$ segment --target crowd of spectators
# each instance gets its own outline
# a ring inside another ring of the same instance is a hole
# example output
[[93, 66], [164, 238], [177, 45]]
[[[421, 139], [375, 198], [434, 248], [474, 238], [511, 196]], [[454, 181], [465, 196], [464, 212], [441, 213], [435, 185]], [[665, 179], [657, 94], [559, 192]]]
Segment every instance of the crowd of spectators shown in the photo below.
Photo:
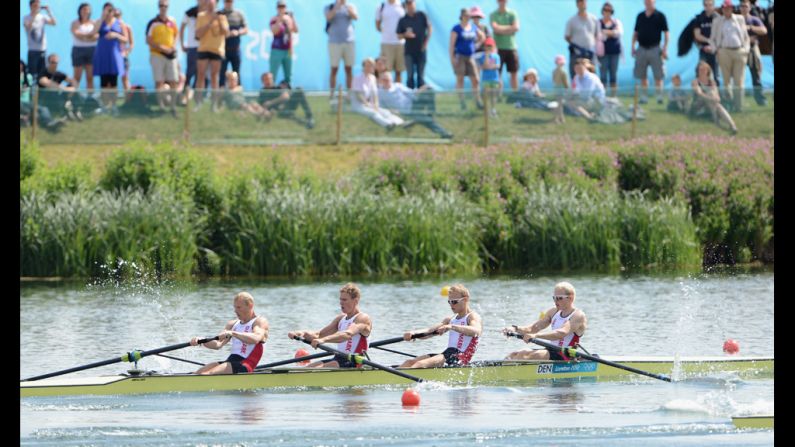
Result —
[[[554, 92], [549, 97], [540, 91], [538, 70], [529, 67], [519, 83], [520, 60], [518, 50], [519, 14], [508, 6], [509, 0], [496, 0], [496, 9], [487, 16], [479, 6], [460, 9], [459, 22], [450, 30], [448, 52], [462, 111], [467, 109], [466, 78], [477, 107], [482, 110], [486, 97], [490, 115], [497, 116], [496, 104], [503, 99], [519, 108], [534, 108], [552, 111], [556, 123], [565, 122], [564, 113], [610, 123], [603, 110], [619, 110], [617, 71], [625, 51], [620, 43], [625, 29], [610, 1], [603, 3], [600, 18], [588, 12], [588, 0], [575, 0], [576, 12], [566, 23], [563, 37], [568, 47], [568, 74], [564, 55], [555, 57]], [[240, 85], [241, 38], [250, 32], [245, 15], [234, 7], [234, 0], [224, 0], [220, 10], [215, 0], [200, 0], [185, 12], [180, 24], [168, 14], [169, 0], [157, 0], [158, 13], [146, 26], [145, 33], [156, 94], [155, 106], [176, 116], [176, 107], [194, 99], [197, 111], [209, 94], [213, 112], [223, 105], [268, 121], [273, 115], [294, 118], [299, 107], [305, 111], [301, 122], [312, 129], [315, 122], [303, 91], [292, 87], [294, 35], [298, 33], [298, 23], [285, 0], [276, 0], [276, 14], [268, 21], [272, 35], [269, 72], [262, 76], [263, 92], [258, 101], [247, 100]], [[425, 80], [428, 45], [434, 30], [425, 12], [418, 10], [415, 0], [386, 0], [377, 5], [374, 21], [380, 36], [380, 56], [363, 60], [361, 73], [354, 78], [353, 67], [357, 55], [353, 23], [359, 19], [358, 8], [347, 0], [335, 0], [324, 7], [330, 64], [329, 89], [333, 105], [338, 70], [342, 60], [351, 108], [388, 129], [420, 123], [445, 138], [451, 135], [428, 116], [435, 113], [435, 97]], [[66, 120], [82, 120], [88, 107], [93, 114], [117, 115], [118, 81], [121, 77], [124, 91], [131, 91], [129, 58], [134, 46], [133, 30], [122, 19], [121, 10], [108, 1], [95, 21], [89, 3], [79, 3], [76, 19], [71, 22], [73, 76], [58, 71], [59, 55], [47, 53], [46, 27], [58, 24], [49, 7], [36, 0], [30, 0], [30, 13], [23, 18], [28, 47], [27, 64], [21, 61], [20, 87], [21, 111], [30, 112], [30, 86], [37, 85], [43, 90], [40, 116], [54, 129]], [[717, 8], [714, 0], [703, 0], [703, 9], [689, 25], [700, 57], [690, 99], [682, 91], [679, 73], [671, 77], [668, 111], [693, 115], [708, 114], [737, 132], [729, 113], [743, 110], [745, 67], [751, 70], [754, 98], [759, 105], [768, 104], [762, 89], [760, 39], [772, 36], [772, 7], [765, 11], [752, 0], [741, 0], [738, 6], [726, 0]], [[640, 104], [648, 103], [648, 73], [651, 68], [657, 103], [662, 104], [670, 35], [666, 14], [656, 8], [656, 0], [644, 0], [644, 8], [635, 18], [629, 52], [634, 60], [633, 76], [640, 84]], [[511, 92], [503, 84], [503, 67], [507, 70]], [[94, 93], [94, 76], [100, 76], [100, 94]], [[183, 74], [178, 51], [186, 54]], [[770, 30], [759, 17], [765, 14]], [[85, 90], [79, 87], [85, 75]], [[281, 71], [281, 82], [274, 82]]]

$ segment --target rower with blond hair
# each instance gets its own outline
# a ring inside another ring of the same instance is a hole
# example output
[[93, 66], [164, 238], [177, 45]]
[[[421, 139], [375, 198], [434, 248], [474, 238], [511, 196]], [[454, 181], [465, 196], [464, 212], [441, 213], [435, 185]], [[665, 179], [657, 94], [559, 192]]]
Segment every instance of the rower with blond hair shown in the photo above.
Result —
[[[256, 315], [254, 311], [254, 297], [247, 292], [240, 292], [233, 298], [234, 308], [237, 319], [230, 320], [218, 335], [218, 339], [204, 343], [204, 347], [217, 350], [232, 341], [232, 354], [225, 360], [221, 362], [212, 362], [204, 366], [195, 372], [196, 374], [209, 375], [215, 374], [250, 373], [257, 365], [264, 351], [263, 346], [268, 337], [269, 325], [265, 317]], [[191, 346], [196, 346], [200, 337], [193, 337], [190, 341]]]
[[[504, 334], [511, 332], [521, 334], [527, 344], [531, 338], [544, 339], [554, 341], [560, 347], [576, 347], [587, 328], [587, 318], [583, 311], [574, 307], [576, 293], [573, 285], [567, 282], [560, 282], [554, 286], [553, 300], [555, 305], [542, 314], [541, 318], [529, 326], [519, 326], [515, 325], [503, 329]], [[505, 358], [509, 360], [570, 360], [566, 355], [557, 350], [543, 349], [529, 349], [513, 352]], [[550, 326], [551, 324], [551, 332], [537, 333]]]
[[[359, 306], [361, 291], [355, 283], [347, 283], [339, 290], [339, 300], [341, 312], [329, 324], [319, 331], [302, 330], [289, 332], [288, 339], [302, 338], [316, 348], [319, 344], [330, 343], [338, 343], [337, 349], [347, 354], [363, 354], [368, 348], [368, 338], [372, 330], [372, 322], [370, 316], [360, 311]], [[310, 364], [306, 367], [333, 367], [350, 368], [360, 366], [354, 361], [337, 353], [332, 361], [319, 361]]]
[[400, 367], [419, 368], [450, 366], [461, 366], [469, 364], [477, 348], [479, 338], [482, 332], [482, 321], [481, 316], [470, 308], [470, 293], [462, 284], [456, 284], [443, 291], [443, 296], [447, 291], [448, 303], [454, 314], [444, 318], [441, 322], [426, 329], [406, 332], [403, 339], [409, 341], [413, 339], [414, 334], [423, 333], [431, 334], [417, 338], [424, 339], [434, 335], [442, 335], [449, 331], [448, 346], [442, 353], [422, 355], [404, 362]]

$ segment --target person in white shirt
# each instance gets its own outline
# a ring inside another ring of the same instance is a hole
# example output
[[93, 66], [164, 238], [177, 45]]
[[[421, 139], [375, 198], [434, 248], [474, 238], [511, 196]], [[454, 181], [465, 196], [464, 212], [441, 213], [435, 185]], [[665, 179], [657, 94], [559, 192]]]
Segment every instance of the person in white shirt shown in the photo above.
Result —
[[390, 130], [397, 126], [404, 125], [404, 120], [385, 109], [379, 106], [378, 90], [374, 73], [375, 71], [375, 61], [371, 58], [367, 58], [362, 62], [363, 72], [354, 78], [352, 88], [351, 101], [352, 111], [366, 116], [378, 124]]
[[598, 19], [594, 15], [587, 12], [587, 4], [586, 0], [577, 0], [576, 2], [578, 13], [570, 18], [566, 25], [564, 38], [569, 45], [570, 57], [570, 64], [569, 68], [570, 76], [574, 76], [574, 62], [579, 58], [584, 58], [593, 59], [595, 55], [595, 46], [600, 33], [600, 27]]
[[[741, 111], [742, 107], [745, 68], [750, 50], [750, 38], [748, 34], [744, 17], [739, 14], [734, 14], [731, 0], [726, 0], [722, 6], [721, 15], [713, 19], [710, 40], [710, 44], [716, 51], [718, 63], [724, 80], [723, 84], [727, 97], [733, 98], [734, 106], [733, 112]], [[729, 89], [730, 81], [733, 83], [733, 87]]]
[[[56, 21], [48, 5], [41, 7], [39, 0], [30, 0], [30, 8], [31, 12], [23, 18], [23, 23], [26, 33], [28, 49], [28, 70], [35, 78], [45, 70], [46, 66], [45, 58], [46, 44], [45, 25], [56, 26]], [[46, 11], [46, 17], [40, 10]]]
[[406, 13], [402, 5], [396, 0], [389, 0], [382, 3], [378, 8], [376, 14], [376, 28], [381, 34], [381, 56], [386, 58], [387, 68], [395, 71], [395, 78], [396, 82], [401, 82], [402, 78], [402, 73], [405, 69], [404, 46], [405, 40], [400, 38], [397, 33], [397, 27], [400, 20]]
[[435, 95], [432, 89], [426, 84], [415, 91], [401, 83], [393, 82], [391, 72], [382, 72], [378, 80], [379, 89], [378, 94], [381, 107], [393, 110], [411, 120], [405, 124], [405, 128], [414, 124], [420, 124], [444, 138], [452, 139], [453, 135], [436, 122], [433, 117], [435, 113]]
[[574, 65], [575, 75], [572, 79], [572, 95], [567, 103], [583, 116], [590, 120], [594, 119], [594, 112], [598, 111], [604, 104], [605, 98], [605, 89], [599, 77], [594, 73], [595, 69], [588, 59], [581, 58], [576, 60]]

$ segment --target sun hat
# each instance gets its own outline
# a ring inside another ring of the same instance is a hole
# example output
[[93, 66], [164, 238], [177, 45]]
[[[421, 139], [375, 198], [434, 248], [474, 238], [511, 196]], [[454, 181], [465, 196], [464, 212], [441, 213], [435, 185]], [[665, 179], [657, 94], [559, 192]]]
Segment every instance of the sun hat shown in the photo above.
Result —
[[470, 10], [470, 16], [472, 17], [485, 18], [485, 16], [483, 12], [479, 6], [473, 6]]
[[565, 57], [562, 55], [557, 55], [555, 58], [555, 64], [557, 65], [561, 64], [565, 64]]

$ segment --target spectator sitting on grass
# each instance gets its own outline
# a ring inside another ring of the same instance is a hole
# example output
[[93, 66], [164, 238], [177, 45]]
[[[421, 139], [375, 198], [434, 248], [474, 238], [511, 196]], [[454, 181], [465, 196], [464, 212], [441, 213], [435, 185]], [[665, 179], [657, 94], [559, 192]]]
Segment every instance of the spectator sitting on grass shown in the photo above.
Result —
[[[281, 117], [295, 120], [310, 129], [314, 128], [315, 124], [312, 113], [303, 90], [299, 88], [291, 89], [286, 80], [282, 81], [278, 86], [275, 85], [272, 72], [266, 72], [261, 76], [262, 88], [260, 91], [258, 102], [270, 115], [274, 110]], [[294, 114], [300, 106], [304, 112], [303, 120]]]
[[[33, 83], [33, 76], [27, 72], [27, 67], [24, 62], [20, 59], [20, 125], [30, 125], [32, 120], [33, 108], [31, 103], [30, 88]], [[39, 105], [37, 109], [38, 123], [47, 130], [56, 131], [63, 125], [66, 118], [57, 119], [53, 119], [51, 114], [48, 108]]]
[[605, 96], [605, 89], [599, 78], [595, 73], [595, 69], [588, 59], [580, 58], [576, 60], [574, 65], [575, 75], [572, 79], [572, 94], [569, 98], [569, 105], [582, 116], [590, 120], [594, 120], [594, 114], [598, 112], [604, 104]]
[[395, 115], [383, 108], [379, 107], [378, 94], [378, 90], [374, 74], [375, 68], [375, 61], [371, 58], [367, 58], [362, 62], [363, 72], [354, 78], [352, 88], [351, 101], [352, 111], [366, 116], [381, 126], [391, 130], [398, 126], [403, 125], [404, 121], [400, 117]]
[[671, 77], [672, 87], [669, 93], [669, 99], [667, 107], [667, 110], [671, 112], [680, 112], [687, 113], [688, 109], [688, 93], [681, 89], [681, 76], [677, 74]]
[[224, 103], [229, 110], [239, 110], [244, 116], [246, 111], [255, 116], [258, 120], [263, 119], [270, 118], [271, 114], [256, 102], [247, 102], [244, 93], [243, 88], [239, 84], [238, 74], [233, 71], [227, 71], [225, 76], [226, 80], [225, 84], [226, 90], [224, 94]]
[[485, 40], [484, 45], [485, 53], [475, 60], [480, 70], [480, 76], [482, 87], [491, 107], [490, 113], [492, 117], [497, 117], [496, 106], [497, 98], [499, 94], [500, 82], [500, 74], [499, 70], [500, 64], [500, 57], [496, 51], [496, 44], [491, 36]]
[[721, 104], [721, 99], [717, 84], [714, 78], [710, 65], [703, 61], [699, 61], [697, 68], [697, 77], [692, 81], [693, 101], [690, 110], [690, 115], [702, 115], [709, 111], [716, 125], [720, 126], [720, 120], [723, 119], [729, 124], [731, 133], [736, 135], [737, 129], [735, 124], [728, 112]]
[[[40, 104], [50, 107], [54, 111], [61, 111], [68, 119], [73, 120], [82, 121], [82, 114], [79, 107], [82, 103], [80, 96], [76, 94], [76, 88], [77, 82], [74, 78], [68, 77], [65, 73], [58, 71], [59, 56], [52, 52], [47, 59], [47, 64], [45, 69], [41, 74], [38, 81], [43, 90], [41, 90], [39, 100]], [[73, 102], [77, 103], [77, 108]]]
[[435, 110], [435, 95], [433, 91], [427, 84], [416, 90], [412, 90], [403, 84], [393, 82], [391, 72], [383, 72], [379, 79], [379, 89], [378, 93], [381, 106], [394, 111], [410, 119], [404, 127], [408, 127], [414, 124], [420, 124], [444, 138], [452, 139], [453, 135], [436, 122], [433, 117]]
[[555, 101], [549, 101], [541, 91], [538, 84], [538, 71], [534, 68], [530, 68], [524, 73], [523, 82], [518, 93], [512, 97], [515, 108], [534, 108], [547, 110], [550, 109], [557, 109], [559, 104]]

